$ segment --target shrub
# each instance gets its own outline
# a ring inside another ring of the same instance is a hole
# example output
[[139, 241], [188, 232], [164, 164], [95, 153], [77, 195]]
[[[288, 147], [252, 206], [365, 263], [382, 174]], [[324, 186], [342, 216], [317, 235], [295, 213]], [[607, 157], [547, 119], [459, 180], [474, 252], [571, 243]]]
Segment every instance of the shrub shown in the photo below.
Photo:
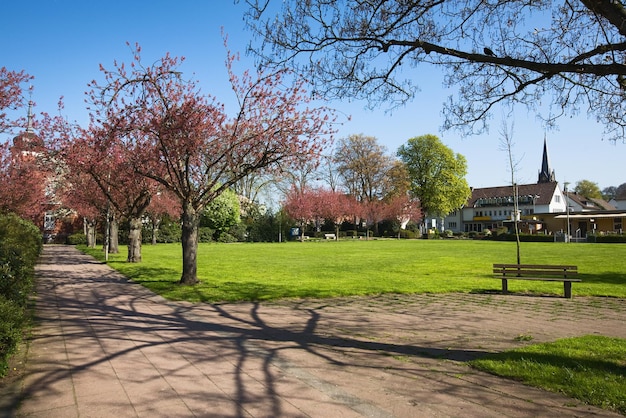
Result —
[[222, 232], [219, 237], [218, 240], [218, 242], [223, 243], [232, 243], [237, 242], [237, 238], [230, 234], [226, 232]]
[[503, 226], [504, 227], [499, 227], [494, 231], [495, 236], [507, 235], [509, 232], [508, 228]]
[[10, 358], [16, 351], [18, 345], [21, 340], [22, 330], [25, 325], [25, 312], [24, 308], [14, 301], [8, 300], [4, 297], [0, 295], [0, 376], [5, 376], [8, 370], [8, 362]]
[[209, 243], [213, 241], [214, 233], [215, 235], [215, 230], [211, 228], [207, 227], [199, 227], [198, 230], [198, 242], [205, 243]]
[[612, 234], [610, 235], [604, 235], [596, 236], [596, 242], [599, 243], [626, 243], [626, 235]]
[[247, 225], [242, 222], [237, 224], [230, 227], [227, 232], [229, 234], [238, 242], [245, 242], [249, 240], [249, 234]]
[[0, 295], [23, 306], [26, 302], [32, 287], [32, 278], [35, 264], [43, 246], [41, 233], [35, 225], [14, 215], [0, 215]]
[[32, 290], [35, 264], [43, 246], [41, 233], [35, 225], [16, 216], [10, 215], [0, 215], [0, 376], [5, 374], [7, 370], [9, 357], [14, 353], [21, 337], [25, 314], [27, 300]]
[[[538, 234], [519, 234], [520, 242], [554, 242], [554, 235]], [[492, 238], [499, 241], [516, 241], [516, 236], [513, 234], [506, 233], [504, 234], [499, 234]]]
[[160, 226], [157, 238], [157, 242], [162, 243], [176, 243], [181, 241], [182, 233], [182, 228], [180, 222], [173, 220], [166, 220], [164, 219]]
[[77, 233], [75, 234], [69, 235], [66, 240], [66, 243], [70, 245], [86, 245], [87, 241], [86, 236], [82, 233]]
[[419, 233], [413, 230], [406, 229], [404, 230], [400, 230], [400, 238], [405, 239], [414, 239], [418, 238], [419, 234]]

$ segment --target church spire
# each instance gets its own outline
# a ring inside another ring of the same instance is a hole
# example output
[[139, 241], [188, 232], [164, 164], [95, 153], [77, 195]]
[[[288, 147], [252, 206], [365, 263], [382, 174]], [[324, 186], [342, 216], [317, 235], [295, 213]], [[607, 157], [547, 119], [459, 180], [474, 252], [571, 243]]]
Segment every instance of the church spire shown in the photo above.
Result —
[[538, 178], [538, 183], [547, 183], [556, 181], [556, 177], [554, 171], [550, 170], [549, 163], [547, 145], [547, 139], [544, 134], [544, 144], [543, 151], [542, 166]]
[[28, 108], [27, 123], [26, 133], [29, 134], [34, 134], [33, 121], [33, 114], [32, 110], [33, 104], [32, 100], [33, 99], [29, 100]]

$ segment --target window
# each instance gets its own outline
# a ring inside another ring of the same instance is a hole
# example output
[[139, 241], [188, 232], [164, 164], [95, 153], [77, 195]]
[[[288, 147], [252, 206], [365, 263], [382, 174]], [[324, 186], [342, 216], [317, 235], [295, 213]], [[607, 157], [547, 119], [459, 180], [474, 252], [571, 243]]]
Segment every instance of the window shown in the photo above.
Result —
[[44, 223], [44, 229], [47, 230], [53, 230], [55, 227], [55, 220], [54, 215], [47, 213], [45, 214]]
[[453, 221], [449, 222], [448, 223], [448, 227], [449, 229], [456, 228], [457, 226], [457, 222]]
[[482, 224], [478, 223], [467, 223], [469, 224], [465, 224], [465, 232], [482, 232]]
[[622, 227], [622, 218], [614, 218], [614, 231], [620, 231], [621, 233]]

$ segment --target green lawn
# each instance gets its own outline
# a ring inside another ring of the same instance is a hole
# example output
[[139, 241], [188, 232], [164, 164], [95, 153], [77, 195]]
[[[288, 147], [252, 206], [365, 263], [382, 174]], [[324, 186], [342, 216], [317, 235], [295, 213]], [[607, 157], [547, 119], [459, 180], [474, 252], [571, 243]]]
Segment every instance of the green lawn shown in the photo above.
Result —
[[563, 393], [586, 403], [626, 414], [626, 340], [599, 336], [587, 336], [558, 340], [554, 342], [533, 345], [506, 352], [494, 354], [471, 362], [472, 366], [500, 376], [512, 378], [533, 386], [556, 392]]
[[[109, 264], [133, 280], [170, 299], [212, 302], [223, 301], [268, 300], [289, 297], [329, 297], [386, 293], [408, 293], [475, 292], [496, 291], [500, 289], [500, 281], [492, 278], [491, 270], [493, 262], [516, 262], [515, 242], [474, 241], [470, 240], [346, 240], [336, 241], [273, 243], [200, 244], [198, 254], [198, 275], [202, 283], [192, 287], [179, 286], [177, 282], [181, 274], [181, 244], [144, 245], [142, 249], [144, 262], [136, 264], [125, 263], [125, 247], [121, 247], [121, 253], [110, 257]], [[573, 283], [573, 297], [584, 295], [626, 297], [626, 244], [521, 243], [521, 263], [574, 264], [578, 266], [581, 283]], [[561, 283], [518, 281], [509, 281], [510, 292], [532, 292], [562, 295], [563, 287]], [[96, 249], [88, 252], [103, 260], [102, 250]]]

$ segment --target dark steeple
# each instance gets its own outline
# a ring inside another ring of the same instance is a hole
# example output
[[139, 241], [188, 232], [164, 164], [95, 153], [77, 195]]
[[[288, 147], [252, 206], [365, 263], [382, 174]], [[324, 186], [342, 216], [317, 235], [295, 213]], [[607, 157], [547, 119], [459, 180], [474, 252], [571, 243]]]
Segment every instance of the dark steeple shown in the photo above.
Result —
[[555, 182], [556, 180], [555, 174], [553, 170], [550, 170], [548, 156], [547, 145], [547, 141], [544, 136], [544, 144], [543, 151], [542, 166], [538, 176], [538, 183], [544, 183]]
[[13, 138], [13, 143], [14, 147], [22, 152], [40, 152], [43, 148], [43, 142], [35, 133], [34, 126], [33, 105], [33, 101], [29, 99], [26, 131]]

